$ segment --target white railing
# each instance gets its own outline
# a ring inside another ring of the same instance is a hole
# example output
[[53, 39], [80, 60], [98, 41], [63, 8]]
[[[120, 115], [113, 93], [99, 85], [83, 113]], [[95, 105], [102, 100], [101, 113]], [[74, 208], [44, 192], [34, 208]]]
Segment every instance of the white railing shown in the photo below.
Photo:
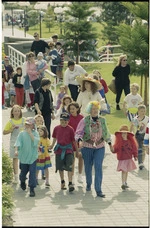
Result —
[[[25, 61], [26, 61], [26, 55], [22, 53], [21, 52], [14, 48], [10, 45], [8, 45], [8, 54], [10, 58], [10, 63], [14, 69], [18, 67], [18, 66], [22, 66]], [[53, 88], [54, 94], [53, 92], [54, 105], [56, 105], [56, 93], [57, 95], [56, 88], [56, 81], [57, 79], [55, 74], [50, 71], [51, 70], [46, 69], [45, 72], [46, 72], [48, 76], [51, 80], [52, 81], [51, 86]]]
[[[97, 50], [98, 53], [100, 54], [101, 51], [102, 53], [103, 54], [99, 55], [99, 62], [105, 62], [110, 63], [114, 62], [117, 57], [117, 60], [119, 56], [123, 54], [124, 53], [116, 52], [118, 53], [114, 53], [113, 54], [114, 50], [112, 51], [110, 50], [115, 48], [117, 47], [121, 47], [121, 45], [105, 45], [107, 46], [102, 46], [98, 49]], [[105, 50], [105, 53], [103, 53], [103, 50]]]

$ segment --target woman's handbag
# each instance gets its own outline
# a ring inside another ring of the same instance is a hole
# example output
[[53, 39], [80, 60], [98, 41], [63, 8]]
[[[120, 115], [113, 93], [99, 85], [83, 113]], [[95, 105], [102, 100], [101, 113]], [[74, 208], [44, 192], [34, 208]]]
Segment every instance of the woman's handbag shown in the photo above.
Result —
[[111, 82], [108, 86], [109, 89], [115, 94], [116, 94], [116, 88], [115, 83], [115, 79], [113, 78]]

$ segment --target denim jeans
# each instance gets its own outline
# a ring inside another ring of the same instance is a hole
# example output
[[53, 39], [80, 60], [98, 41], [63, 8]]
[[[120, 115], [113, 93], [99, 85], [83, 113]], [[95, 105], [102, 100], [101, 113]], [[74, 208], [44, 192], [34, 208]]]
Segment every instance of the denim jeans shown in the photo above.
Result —
[[94, 163], [95, 176], [94, 181], [95, 192], [102, 192], [101, 188], [103, 175], [102, 168], [103, 158], [104, 160], [105, 149], [104, 147], [97, 149], [93, 148], [89, 148], [85, 147], [81, 149], [82, 156], [84, 161], [85, 172], [86, 178], [86, 182], [88, 186], [91, 186], [92, 182], [92, 167]]
[[30, 188], [35, 188], [36, 186], [36, 161], [35, 161], [31, 164], [24, 164], [20, 163], [21, 172], [20, 175], [20, 180], [21, 182], [25, 182], [26, 180], [26, 176], [29, 171], [29, 184], [28, 184]]

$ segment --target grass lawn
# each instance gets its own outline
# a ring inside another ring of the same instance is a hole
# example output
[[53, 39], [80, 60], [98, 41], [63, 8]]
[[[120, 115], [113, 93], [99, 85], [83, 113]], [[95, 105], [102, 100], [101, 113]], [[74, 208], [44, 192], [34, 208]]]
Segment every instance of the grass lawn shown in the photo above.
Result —
[[[108, 103], [110, 104], [111, 108], [111, 114], [109, 114], [105, 115], [110, 133], [112, 134], [119, 129], [120, 125], [125, 124], [127, 124], [129, 127], [130, 125], [130, 124], [126, 117], [124, 115], [122, 110], [118, 111], [116, 109], [116, 105], [115, 101], [116, 95], [110, 91], [106, 94], [106, 95]], [[82, 63], [81, 61], [80, 65], [89, 73], [90, 73], [95, 69], [97, 69], [101, 72], [103, 77], [107, 84], [110, 84], [112, 77], [113, 79], [112, 72], [115, 66], [115, 64], [111, 63]], [[140, 77], [132, 76], [132, 74], [130, 77], [130, 81], [131, 83], [135, 82], [139, 84], [140, 86]], [[125, 96], [123, 92], [122, 94], [120, 103], [120, 107], [122, 108], [123, 100]], [[64, 71], [67, 69], [67, 66], [65, 62]], [[147, 107], [147, 115], [149, 115], [149, 110]], [[57, 92], [59, 89], [59, 84], [57, 87]]]

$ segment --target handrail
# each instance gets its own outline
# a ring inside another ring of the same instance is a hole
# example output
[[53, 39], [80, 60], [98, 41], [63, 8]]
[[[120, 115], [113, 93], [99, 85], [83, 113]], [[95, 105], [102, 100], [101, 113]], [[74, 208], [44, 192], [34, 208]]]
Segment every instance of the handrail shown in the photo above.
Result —
[[[8, 45], [8, 51], [10, 59], [10, 62], [13, 68], [15, 68], [19, 66], [22, 66], [23, 64], [26, 60], [26, 55], [16, 49], [10, 45]], [[49, 79], [54, 79], [54, 83], [50, 85], [54, 88], [53, 100], [54, 98], [54, 106], [56, 103], [56, 93], [57, 95], [56, 88], [56, 81], [57, 79], [56, 74], [55, 74], [49, 70], [47, 69], [44, 71], [49, 75], [47, 76], [51, 78]]]

